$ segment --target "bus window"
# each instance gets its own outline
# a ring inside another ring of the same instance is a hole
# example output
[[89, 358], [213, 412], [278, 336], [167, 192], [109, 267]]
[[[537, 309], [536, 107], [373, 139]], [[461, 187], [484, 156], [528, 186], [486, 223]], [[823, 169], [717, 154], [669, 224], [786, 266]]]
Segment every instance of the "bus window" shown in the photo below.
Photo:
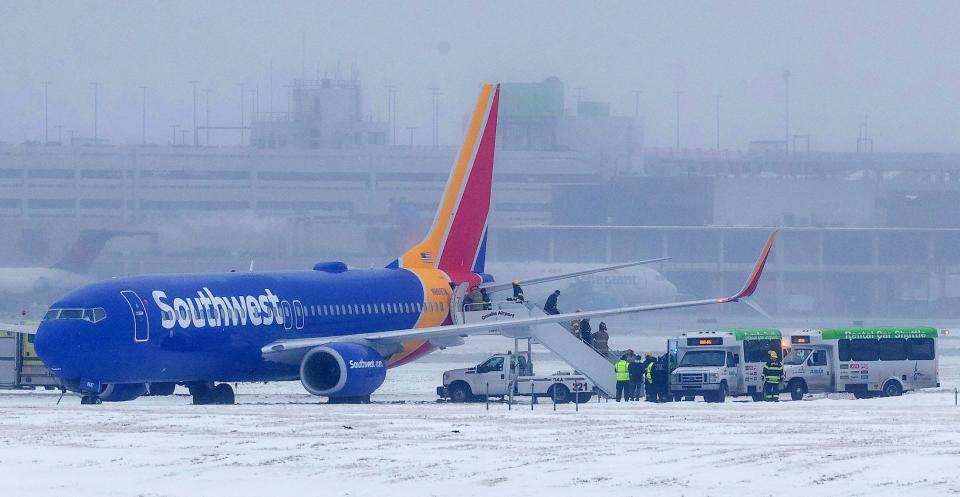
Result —
[[780, 341], [775, 339], [770, 340], [744, 340], [743, 344], [744, 354], [744, 362], [750, 363], [753, 362], [766, 362], [769, 358], [769, 350], [777, 351], [780, 355]]
[[851, 361], [850, 352], [850, 339], [838, 339], [838, 361]]
[[931, 360], [935, 358], [934, 340], [931, 338], [911, 338], [907, 340], [907, 358], [910, 360]]
[[851, 360], [858, 361], [875, 361], [879, 360], [879, 344], [877, 339], [852, 339], [850, 345], [850, 350]]
[[905, 339], [891, 338], [884, 338], [879, 340], [880, 349], [879, 352], [881, 361], [902, 361], [907, 359], [907, 344]]

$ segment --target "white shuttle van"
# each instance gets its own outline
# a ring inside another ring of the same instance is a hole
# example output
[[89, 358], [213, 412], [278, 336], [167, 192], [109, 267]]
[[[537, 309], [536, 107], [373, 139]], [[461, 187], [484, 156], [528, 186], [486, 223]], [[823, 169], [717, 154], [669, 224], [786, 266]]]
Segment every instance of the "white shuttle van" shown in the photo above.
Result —
[[937, 330], [931, 327], [886, 327], [882, 328], [841, 328], [803, 331], [792, 333], [790, 337], [791, 352], [784, 358], [784, 386], [794, 400], [801, 400], [805, 393], [852, 392], [858, 399], [879, 396], [898, 396], [906, 391], [924, 388], [939, 387], [937, 351]]

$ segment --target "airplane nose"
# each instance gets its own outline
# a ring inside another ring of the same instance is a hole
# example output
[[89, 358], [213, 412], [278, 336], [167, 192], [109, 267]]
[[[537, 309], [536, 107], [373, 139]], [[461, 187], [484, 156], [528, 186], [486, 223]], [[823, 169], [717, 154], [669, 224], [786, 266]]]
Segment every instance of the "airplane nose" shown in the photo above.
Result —
[[76, 330], [61, 323], [49, 322], [42, 322], [34, 339], [35, 348], [38, 356], [51, 371], [58, 376], [70, 378], [78, 374], [74, 369], [73, 365], [81, 356], [79, 348], [79, 342]]
[[664, 280], [660, 283], [662, 283], [662, 289], [663, 295], [667, 296], [667, 302], [671, 302], [676, 300], [678, 293], [677, 288], [672, 282]]

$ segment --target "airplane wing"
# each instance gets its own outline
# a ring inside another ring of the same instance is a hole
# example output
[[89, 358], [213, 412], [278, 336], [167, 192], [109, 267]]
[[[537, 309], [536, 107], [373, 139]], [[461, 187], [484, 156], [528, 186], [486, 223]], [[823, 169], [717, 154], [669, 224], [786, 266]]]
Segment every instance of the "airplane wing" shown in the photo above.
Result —
[[0, 332], [8, 332], [26, 334], [36, 334], [38, 327], [39, 326], [35, 324], [31, 325], [25, 324], [20, 324], [4, 323], [0, 322]]
[[301, 349], [304, 353], [310, 348], [333, 341], [344, 340], [368, 340], [372, 342], [390, 342], [395, 343], [409, 340], [424, 339], [428, 340], [476, 335], [497, 335], [506, 330], [586, 318], [596, 318], [624, 314], [736, 302], [750, 297], [756, 289], [778, 231], [776, 229], [770, 236], [743, 288], [732, 296], [709, 299], [627, 307], [525, 318], [487, 323], [476, 323], [353, 334], [348, 336], [279, 340], [266, 345], [261, 350], [264, 359], [268, 360], [284, 358], [288, 360], [291, 353]]
[[[574, 278], [591, 274], [624, 268], [669, 260], [671, 257], [664, 257], [646, 260], [637, 261], [602, 267], [581, 271], [548, 276], [523, 280], [519, 281], [521, 285], [525, 286], [550, 282], [565, 279]], [[510, 290], [512, 287], [512, 283], [498, 283], [492, 282], [479, 285], [479, 288], [492, 292]]]

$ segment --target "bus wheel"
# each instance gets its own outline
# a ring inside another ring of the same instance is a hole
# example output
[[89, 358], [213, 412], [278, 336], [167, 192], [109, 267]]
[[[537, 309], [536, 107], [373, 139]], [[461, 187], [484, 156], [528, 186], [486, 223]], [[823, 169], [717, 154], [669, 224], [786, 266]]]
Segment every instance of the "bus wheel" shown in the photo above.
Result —
[[802, 400], [804, 395], [806, 392], [806, 388], [804, 382], [801, 380], [797, 380], [790, 383], [789, 387], [790, 395], [792, 400], [797, 401]]
[[552, 398], [554, 402], [558, 404], [563, 404], [571, 402], [571, 396], [569, 390], [566, 386], [559, 384], [554, 384], [548, 389], [547, 393], [548, 397]]
[[899, 382], [893, 380], [889, 380], [884, 386], [881, 394], [885, 397], [894, 397], [902, 395], [903, 391], [902, 387]]

